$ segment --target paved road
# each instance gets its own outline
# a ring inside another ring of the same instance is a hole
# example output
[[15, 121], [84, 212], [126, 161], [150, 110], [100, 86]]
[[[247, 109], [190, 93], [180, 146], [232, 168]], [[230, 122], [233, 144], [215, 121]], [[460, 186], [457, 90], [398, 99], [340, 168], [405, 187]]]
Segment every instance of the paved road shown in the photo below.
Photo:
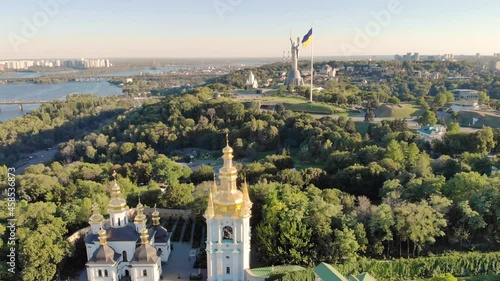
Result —
[[[189, 280], [189, 275], [192, 273], [198, 273], [198, 269], [193, 268], [195, 257], [190, 257], [191, 248], [191, 244], [183, 243], [172, 243], [174, 250], [171, 255], [167, 264], [162, 267], [163, 275], [163, 280], [171, 281], [178, 280]], [[201, 270], [201, 272], [206, 278], [206, 270]]]
[[50, 150], [41, 150], [31, 154], [29, 155], [33, 158], [23, 161], [20, 166], [16, 168], [16, 173], [20, 174], [24, 172], [25, 168], [31, 165], [34, 165], [46, 162], [46, 161], [50, 161], [54, 159], [56, 154], [59, 150], [59, 149], [58, 145], [54, 145]]

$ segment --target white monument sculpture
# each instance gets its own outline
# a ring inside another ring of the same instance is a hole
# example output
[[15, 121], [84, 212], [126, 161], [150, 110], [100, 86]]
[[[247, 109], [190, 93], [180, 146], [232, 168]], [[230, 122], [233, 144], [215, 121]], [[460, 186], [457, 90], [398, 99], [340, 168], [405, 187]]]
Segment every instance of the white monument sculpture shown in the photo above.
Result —
[[290, 37], [291, 46], [291, 50], [292, 58], [291, 62], [292, 66], [292, 69], [288, 71], [287, 77], [285, 81], [285, 85], [288, 86], [292, 86], [303, 85], [304, 83], [301, 75], [299, 70], [298, 69], [298, 55], [299, 51], [300, 39], [301, 38], [297, 37], [297, 42], [293, 42], [293, 41]]

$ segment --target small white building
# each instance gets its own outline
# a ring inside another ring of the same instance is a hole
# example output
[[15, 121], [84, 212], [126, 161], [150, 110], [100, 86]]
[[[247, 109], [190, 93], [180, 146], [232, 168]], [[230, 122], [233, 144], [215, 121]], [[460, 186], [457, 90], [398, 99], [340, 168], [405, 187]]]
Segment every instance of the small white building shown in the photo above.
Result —
[[479, 105], [478, 102], [474, 101], [465, 101], [461, 100], [463, 101], [457, 101], [453, 103], [452, 108], [451, 106], [452, 111], [457, 112], [471, 110], [477, 110], [479, 109]]
[[337, 70], [336, 68], [332, 68], [330, 65], [326, 64], [320, 69], [319, 74], [319, 75], [329, 77], [335, 77], [336, 75]]
[[465, 89], [456, 89], [451, 91], [453, 94], [455, 98], [455, 101], [466, 100], [464, 101], [477, 100], [479, 99], [479, 95], [477, 90]]
[[251, 89], [255, 89], [258, 88], [258, 83], [252, 71], [251, 70], [248, 79], [246, 81], [245, 86]]
[[440, 125], [427, 125], [417, 130], [417, 132], [425, 141], [429, 142], [435, 139], [441, 140], [445, 134], [446, 133], [446, 129], [444, 126]]

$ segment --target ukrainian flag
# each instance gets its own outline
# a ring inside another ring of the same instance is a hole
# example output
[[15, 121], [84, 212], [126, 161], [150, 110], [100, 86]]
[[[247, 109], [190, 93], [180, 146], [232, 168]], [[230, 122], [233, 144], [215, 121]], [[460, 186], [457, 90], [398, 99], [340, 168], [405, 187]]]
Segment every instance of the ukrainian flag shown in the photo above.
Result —
[[301, 42], [304, 48], [308, 46], [312, 41], [312, 27], [304, 37], [303, 36], [302, 42]]

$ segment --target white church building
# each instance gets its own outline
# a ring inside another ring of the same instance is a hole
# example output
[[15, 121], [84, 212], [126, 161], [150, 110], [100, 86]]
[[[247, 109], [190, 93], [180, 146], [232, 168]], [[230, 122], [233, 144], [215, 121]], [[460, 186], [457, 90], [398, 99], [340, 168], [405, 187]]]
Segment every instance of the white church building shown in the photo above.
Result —
[[87, 257], [87, 276], [89, 281], [117, 281], [123, 278], [133, 281], [160, 281], [162, 271], [161, 262], [167, 262], [171, 251], [170, 242], [170, 235], [165, 228], [161, 226], [159, 212], [155, 210], [152, 214], [152, 224], [151, 228], [146, 228], [147, 217], [143, 214], [144, 208], [140, 201], [136, 208], [137, 213], [133, 222], [129, 221], [128, 210], [125, 199], [120, 197], [120, 188], [115, 180], [111, 188], [111, 199], [108, 205], [109, 221], [109, 228], [104, 228], [104, 219], [99, 210], [99, 206], [94, 202], [93, 213], [89, 220], [91, 231], [85, 238]]
[[238, 190], [236, 185], [237, 171], [232, 162], [233, 154], [233, 149], [227, 145], [223, 150], [223, 157], [224, 165], [219, 171], [220, 186], [219, 188], [214, 180], [214, 187], [210, 190], [208, 204], [205, 214], [207, 225], [207, 239], [206, 243], [207, 259], [207, 281], [242, 281], [247, 280], [244, 271], [250, 267], [250, 237], [251, 233], [250, 222], [252, 202], [250, 200], [248, 193], [248, 188], [246, 182], [242, 185], [242, 191]]

